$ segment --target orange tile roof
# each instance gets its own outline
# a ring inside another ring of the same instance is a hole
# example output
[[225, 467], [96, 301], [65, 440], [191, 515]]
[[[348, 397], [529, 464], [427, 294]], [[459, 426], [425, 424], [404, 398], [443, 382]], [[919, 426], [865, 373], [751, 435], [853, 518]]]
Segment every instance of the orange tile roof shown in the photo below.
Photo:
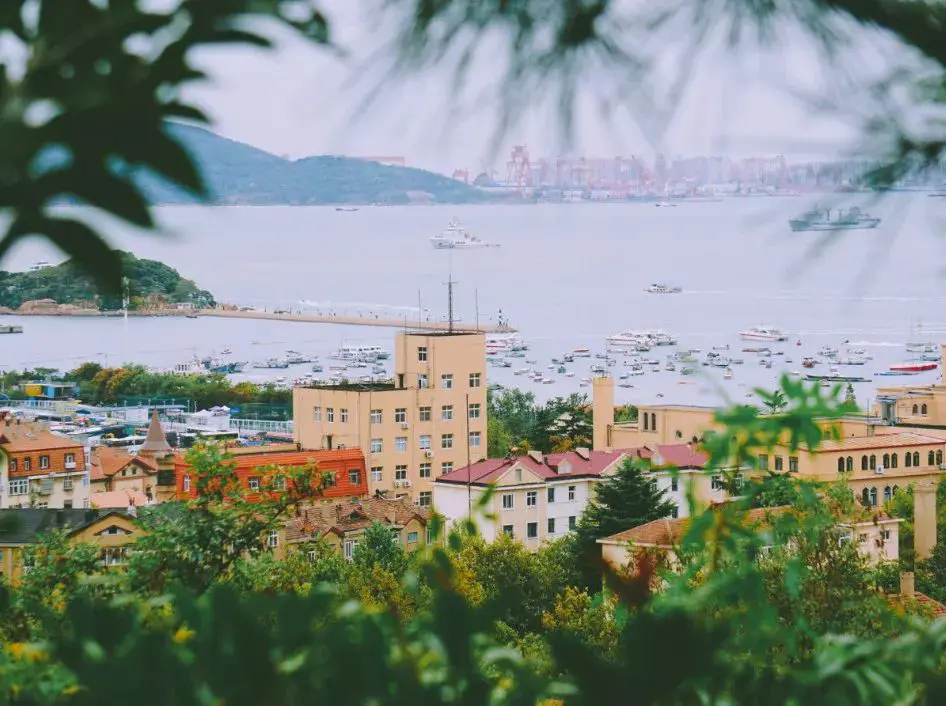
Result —
[[93, 448], [90, 454], [90, 480], [103, 480], [113, 476], [133, 463], [143, 468], [148, 472], [156, 472], [157, 468], [156, 463], [147, 456], [135, 456], [122, 449], [111, 448], [103, 445]]
[[819, 452], [854, 451], [862, 449], [878, 449], [882, 448], [925, 445], [944, 445], [944, 439], [910, 432], [897, 433], [897, 434], [849, 437], [837, 440], [829, 439], [824, 440], [814, 451]]
[[69, 449], [82, 448], [82, 444], [76, 441], [49, 431], [45, 426], [39, 423], [19, 422], [0, 422], [0, 445], [6, 452], [11, 453], [52, 449]]
[[[642, 545], [651, 545], [661, 547], [670, 547], [676, 545], [684, 535], [689, 527], [692, 518], [661, 518], [598, 540], [602, 543], [626, 544], [630, 542]], [[786, 506], [771, 508], [758, 508], [749, 510], [745, 515], [745, 525], [752, 525], [763, 521], [773, 514], [779, 514], [791, 509]]]
[[[931, 610], [934, 617], [939, 617], [946, 614], [946, 606], [926, 595], [915, 591], [913, 595], [908, 597], [917, 605], [922, 606]], [[887, 595], [887, 599], [891, 606], [898, 608], [905, 608], [904, 595], [898, 593]]]
[[430, 508], [422, 508], [404, 499], [367, 498], [359, 501], [328, 504], [310, 505], [300, 509], [297, 516], [286, 523], [286, 532], [287, 542], [311, 541], [335, 529], [342, 532], [365, 528], [376, 522], [388, 525], [405, 526], [412, 518], [418, 517], [425, 525], [430, 516]]

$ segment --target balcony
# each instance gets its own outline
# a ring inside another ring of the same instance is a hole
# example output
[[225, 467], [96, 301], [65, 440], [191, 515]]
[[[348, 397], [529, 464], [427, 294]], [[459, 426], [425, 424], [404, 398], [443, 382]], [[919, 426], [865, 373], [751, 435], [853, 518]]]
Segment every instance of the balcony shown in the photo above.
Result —
[[69, 470], [73, 470], [77, 468], [77, 464], [75, 460], [71, 461], [65, 461], [64, 464], [65, 469]]

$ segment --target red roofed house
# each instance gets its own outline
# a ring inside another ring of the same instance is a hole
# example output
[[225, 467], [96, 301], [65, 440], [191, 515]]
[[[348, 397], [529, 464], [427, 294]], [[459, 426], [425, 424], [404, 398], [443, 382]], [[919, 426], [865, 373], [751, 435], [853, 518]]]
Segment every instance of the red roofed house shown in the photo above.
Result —
[[[268, 468], [274, 466], [286, 468], [301, 467], [314, 463], [323, 475], [326, 483], [322, 492], [324, 500], [333, 500], [363, 498], [369, 494], [364, 455], [361, 450], [356, 448], [299, 451], [294, 444], [273, 444], [268, 446], [227, 448], [226, 452], [232, 456], [231, 462], [247, 493], [253, 493], [266, 486], [265, 474]], [[197, 487], [192, 470], [184, 456], [177, 456], [174, 464], [178, 498], [196, 497]]]
[[504, 531], [519, 539], [530, 549], [536, 549], [543, 540], [562, 537], [574, 528], [590, 497], [593, 484], [613, 474], [627, 456], [625, 451], [592, 451], [581, 448], [571, 452], [547, 455], [534, 450], [521, 457], [483, 460], [439, 477], [434, 484], [433, 506], [450, 523], [466, 517], [469, 513], [470, 501], [475, 505], [491, 484], [497, 487], [487, 510], [495, 519], [476, 517], [477, 523], [484, 538], [490, 541]]

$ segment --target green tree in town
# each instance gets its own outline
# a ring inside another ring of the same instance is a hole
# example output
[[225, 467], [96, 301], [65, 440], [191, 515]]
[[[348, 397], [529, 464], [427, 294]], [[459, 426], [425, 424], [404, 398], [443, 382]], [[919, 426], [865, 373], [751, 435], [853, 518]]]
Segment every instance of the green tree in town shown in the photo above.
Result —
[[284, 558], [276, 558], [273, 552], [265, 551], [244, 556], [233, 564], [227, 582], [232, 584], [244, 595], [264, 593], [270, 594], [293, 593], [306, 596], [315, 586], [323, 584], [343, 585], [348, 569], [348, 564], [338, 553], [321, 541], [287, 548]]

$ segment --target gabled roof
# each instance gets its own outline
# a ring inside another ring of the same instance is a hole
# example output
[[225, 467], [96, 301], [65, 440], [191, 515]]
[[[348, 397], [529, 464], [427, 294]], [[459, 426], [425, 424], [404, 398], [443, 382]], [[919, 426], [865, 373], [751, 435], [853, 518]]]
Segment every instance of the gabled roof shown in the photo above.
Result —
[[545, 481], [579, 477], [597, 477], [625, 456], [625, 451], [591, 451], [581, 449], [571, 452], [546, 455], [535, 452], [522, 456], [497, 459], [486, 459], [438, 477], [435, 483], [457, 484], [488, 485], [497, 481], [513, 468], [518, 466], [528, 470]]
[[671, 467], [681, 469], [700, 469], [704, 468], [709, 459], [708, 453], [701, 451], [697, 445], [681, 443], [682, 444], [668, 444], [646, 445], [636, 449], [624, 449], [625, 453], [630, 457], [651, 461], [653, 468]]
[[14, 453], [55, 449], [82, 449], [82, 443], [54, 433], [48, 430], [45, 425], [37, 422], [24, 422], [7, 420], [0, 422], [0, 448], [9, 453]]
[[297, 516], [286, 522], [286, 534], [287, 542], [310, 541], [330, 532], [341, 534], [350, 531], [367, 528], [376, 522], [393, 527], [402, 527], [416, 517], [424, 525], [430, 518], [430, 509], [419, 507], [407, 500], [399, 499], [370, 498], [359, 501], [329, 504], [314, 504], [299, 509]]
[[112, 514], [128, 518], [127, 513], [114, 509], [28, 509], [0, 509], [0, 546], [30, 544], [36, 543], [40, 535], [57, 530], [66, 530], [71, 534], [79, 531]]
[[152, 458], [133, 455], [122, 449], [100, 445], [92, 449], [90, 453], [90, 477], [92, 481], [103, 480], [114, 476], [131, 465], [136, 465], [149, 473], [155, 473], [157, 469], [157, 464]]

